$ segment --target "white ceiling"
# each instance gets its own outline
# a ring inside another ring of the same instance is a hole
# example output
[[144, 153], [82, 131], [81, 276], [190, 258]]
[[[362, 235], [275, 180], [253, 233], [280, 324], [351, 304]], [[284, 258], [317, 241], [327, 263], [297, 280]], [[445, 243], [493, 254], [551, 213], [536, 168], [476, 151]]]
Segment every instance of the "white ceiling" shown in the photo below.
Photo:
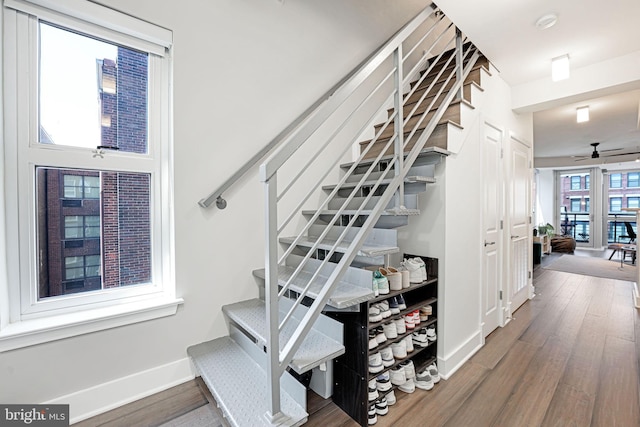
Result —
[[[578, 69], [640, 51], [640, 0], [617, 0], [604, 3], [594, 0], [483, 0], [440, 0], [436, 2], [450, 18], [488, 58], [500, 72], [501, 77], [513, 87], [544, 79], [550, 79], [550, 59], [568, 53], [572, 69]], [[550, 109], [534, 110], [534, 153], [537, 161], [541, 158], [591, 154], [591, 143], [600, 142], [599, 151], [621, 148], [625, 149], [600, 155], [640, 150], [639, 112], [640, 90], [626, 91], [613, 87], [606, 90], [607, 96], [596, 98], [581, 97], [579, 101], [572, 97], [572, 103], [556, 102]], [[558, 17], [557, 23], [549, 29], [541, 30], [534, 25], [537, 19], [549, 13], [555, 13]], [[578, 124], [575, 119], [575, 108], [585, 105], [590, 106], [590, 122]]]

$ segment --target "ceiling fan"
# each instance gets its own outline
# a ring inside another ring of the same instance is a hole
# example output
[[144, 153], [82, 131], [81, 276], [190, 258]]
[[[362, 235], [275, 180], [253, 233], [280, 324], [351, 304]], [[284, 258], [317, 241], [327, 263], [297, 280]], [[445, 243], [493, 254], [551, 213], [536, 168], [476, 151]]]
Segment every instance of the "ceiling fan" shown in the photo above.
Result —
[[[601, 157], [600, 153], [606, 153], [614, 151], [618, 151], [623, 150], [623, 148], [619, 148], [603, 150], [599, 152], [597, 148], [600, 143], [596, 142], [590, 144], [593, 148], [591, 155], [585, 156], [574, 156], [576, 161], [581, 161], [589, 159], [597, 159]], [[602, 157], [607, 157], [622, 156], [629, 155], [640, 154], [640, 151], [634, 152], [628, 152], [602, 155]]]

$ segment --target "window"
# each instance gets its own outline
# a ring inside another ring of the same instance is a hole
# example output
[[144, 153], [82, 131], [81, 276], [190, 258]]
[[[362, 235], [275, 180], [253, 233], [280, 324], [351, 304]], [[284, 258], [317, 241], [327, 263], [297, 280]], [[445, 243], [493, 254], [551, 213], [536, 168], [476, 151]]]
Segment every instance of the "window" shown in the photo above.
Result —
[[590, 188], [590, 175], [585, 175], [585, 189], [589, 190]]
[[[177, 303], [173, 274], [171, 190], [170, 79], [170, 53], [172, 35], [170, 31], [93, 3], [80, 0], [4, 0], [5, 52], [13, 52], [14, 56], [5, 61], [5, 99], [17, 108], [5, 110], [5, 139], [9, 149], [4, 160], [7, 179], [6, 211], [8, 219], [7, 242], [18, 250], [8, 256], [10, 284], [0, 283], [10, 297], [10, 311], [0, 313], [11, 326], [0, 329], [0, 349], [20, 347], [4, 339], [17, 334], [26, 345], [47, 341], [48, 328], [60, 331], [67, 325], [70, 335], [175, 313]], [[77, 327], [67, 314], [84, 310], [88, 326]], [[48, 318], [47, 326], [31, 320]], [[0, 239], [4, 238], [4, 230], [0, 229]]]
[[589, 197], [585, 197], [584, 202], [585, 206], [584, 211], [586, 212], [590, 212], [590, 199]]
[[581, 210], [581, 199], [579, 198], [572, 198], [571, 201], [570, 211], [573, 212], [580, 212]]
[[579, 176], [571, 176], [571, 190], [580, 190], [581, 188], [581, 177]]
[[622, 174], [618, 173], [616, 173], [610, 175], [610, 188], [622, 188]]
[[627, 175], [627, 187], [631, 187], [635, 188], [636, 187], [640, 187], [640, 172], [629, 172]]
[[620, 197], [611, 197], [609, 203], [609, 211], [612, 212], [620, 212], [622, 209], [622, 198]]
[[637, 197], [627, 197], [627, 207], [630, 208], [640, 208], [640, 197], [635, 196]]

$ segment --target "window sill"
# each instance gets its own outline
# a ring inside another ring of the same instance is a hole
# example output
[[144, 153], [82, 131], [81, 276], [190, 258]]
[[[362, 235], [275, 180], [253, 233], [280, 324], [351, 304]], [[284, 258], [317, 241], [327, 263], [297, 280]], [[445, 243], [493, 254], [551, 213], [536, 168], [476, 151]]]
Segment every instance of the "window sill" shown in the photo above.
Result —
[[108, 329], [150, 320], [173, 315], [177, 312], [177, 307], [183, 303], [182, 298], [156, 298], [148, 300], [83, 311], [61, 315], [23, 321], [7, 325], [0, 330], [0, 353], [29, 346]]

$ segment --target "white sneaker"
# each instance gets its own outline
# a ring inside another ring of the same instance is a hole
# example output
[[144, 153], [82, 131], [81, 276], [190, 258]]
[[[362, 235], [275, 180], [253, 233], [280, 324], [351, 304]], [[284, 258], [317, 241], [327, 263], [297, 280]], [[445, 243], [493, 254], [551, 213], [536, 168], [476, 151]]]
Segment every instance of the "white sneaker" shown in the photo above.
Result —
[[400, 385], [405, 383], [407, 379], [406, 378], [405, 372], [403, 367], [399, 365], [390, 370], [390, 378], [391, 384], [396, 385]]
[[369, 368], [368, 368], [370, 373], [376, 373], [381, 372], [384, 368], [381, 356], [379, 352], [377, 352], [369, 356], [369, 363], [368, 361]]
[[377, 337], [376, 339], [377, 334], [375, 330], [371, 330], [369, 333], [369, 344], [368, 346], [370, 351], [378, 346]]
[[388, 412], [388, 407], [387, 400], [384, 396], [375, 402], [376, 411], [377, 415], [386, 415]]
[[414, 331], [412, 334], [412, 340], [414, 344], [418, 346], [423, 348], [428, 346], [429, 344], [428, 338], [427, 335], [427, 330], [426, 328], [422, 328], [422, 329]]
[[373, 277], [374, 286], [378, 285], [377, 286], [378, 292], [380, 295], [384, 295], [390, 293], [388, 279], [379, 272], [381, 271], [375, 271]]
[[377, 307], [380, 310], [382, 318], [386, 319], [392, 316], [389, 304], [386, 300], [378, 303], [373, 306]]
[[404, 339], [399, 342], [391, 344], [391, 347], [393, 355], [395, 359], [403, 359], [407, 357], [406, 345]]
[[378, 390], [377, 388], [376, 379], [373, 379], [368, 382], [368, 401], [372, 402], [376, 400], [379, 396]]
[[377, 415], [376, 410], [375, 403], [374, 403], [370, 405], [368, 413], [368, 425], [373, 425], [377, 423]]
[[434, 387], [434, 383], [430, 374], [425, 370], [420, 372], [416, 375], [415, 386], [421, 389], [426, 390], [430, 390]]
[[411, 335], [409, 335], [404, 338], [403, 339], [407, 353], [410, 353], [414, 351], [414, 348]]
[[380, 266], [379, 270], [381, 274], [387, 278], [390, 290], [393, 291], [402, 289], [402, 277], [401, 273], [396, 270], [395, 268], [391, 267], [384, 268]]
[[422, 281], [427, 281], [426, 265], [422, 259], [418, 257], [414, 257], [416, 258], [413, 258], [414, 263], [415, 263], [419, 266], [421, 273]]
[[397, 402], [395, 394], [393, 390], [391, 390], [386, 396], [387, 402], [389, 406], [393, 405]]
[[386, 335], [384, 333], [382, 326], [380, 326], [375, 329], [376, 336], [376, 340], [378, 344], [381, 344], [387, 341]]
[[400, 366], [403, 366], [405, 373], [405, 377], [408, 379], [412, 379], [416, 378], [416, 374], [414, 365], [413, 361], [409, 360], [408, 360], [401, 362]]
[[429, 373], [432, 379], [434, 384], [438, 383], [440, 380], [439, 372], [435, 363], [430, 364], [426, 369]]
[[[375, 384], [378, 391], [383, 392], [385, 392], [391, 389], [392, 387], [390, 380], [390, 376], [389, 372], [385, 372], [381, 374], [375, 379]], [[371, 387], [371, 383], [369, 383], [369, 387]]]
[[369, 322], [373, 323], [378, 322], [382, 320], [382, 315], [380, 310], [376, 305], [372, 305], [374, 306], [369, 307]]
[[405, 322], [404, 317], [402, 317], [393, 321], [396, 325], [396, 327], [398, 334], [402, 334], [406, 333], [406, 326]]
[[399, 385], [398, 389], [406, 393], [413, 393], [415, 390], [415, 384], [413, 379], [409, 379], [404, 383], [400, 385]]
[[423, 283], [422, 276], [422, 272], [419, 265], [415, 263], [412, 259], [406, 259], [402, 262], [402, 266], [409, 271], [410, 275], [410, 283]]
[[382, 325], [384, 332], [385, 336], [389, 339], [393, 339], [398, 337], [398, 333], [396, 325], [394, 322], [390, 322]]
[[401, 265], [398, 269], [398, 270], [401, 274], [402, 282], [402, 288], [404, 289], [409, 288], [411, 283], [410, 280], [410, 272], [406, 267], [402, 266]]
[[427, 327], [427, 337], [429, 341], [435, 341], [437, 338], [436, 332], [435, 325], [431, 325]]
[[388, 367], [392, 366], [395, 362], [393, 351], [390, 345], [380, 350], [380, 354], [382, 361], [382, 363], [384, 367]]

